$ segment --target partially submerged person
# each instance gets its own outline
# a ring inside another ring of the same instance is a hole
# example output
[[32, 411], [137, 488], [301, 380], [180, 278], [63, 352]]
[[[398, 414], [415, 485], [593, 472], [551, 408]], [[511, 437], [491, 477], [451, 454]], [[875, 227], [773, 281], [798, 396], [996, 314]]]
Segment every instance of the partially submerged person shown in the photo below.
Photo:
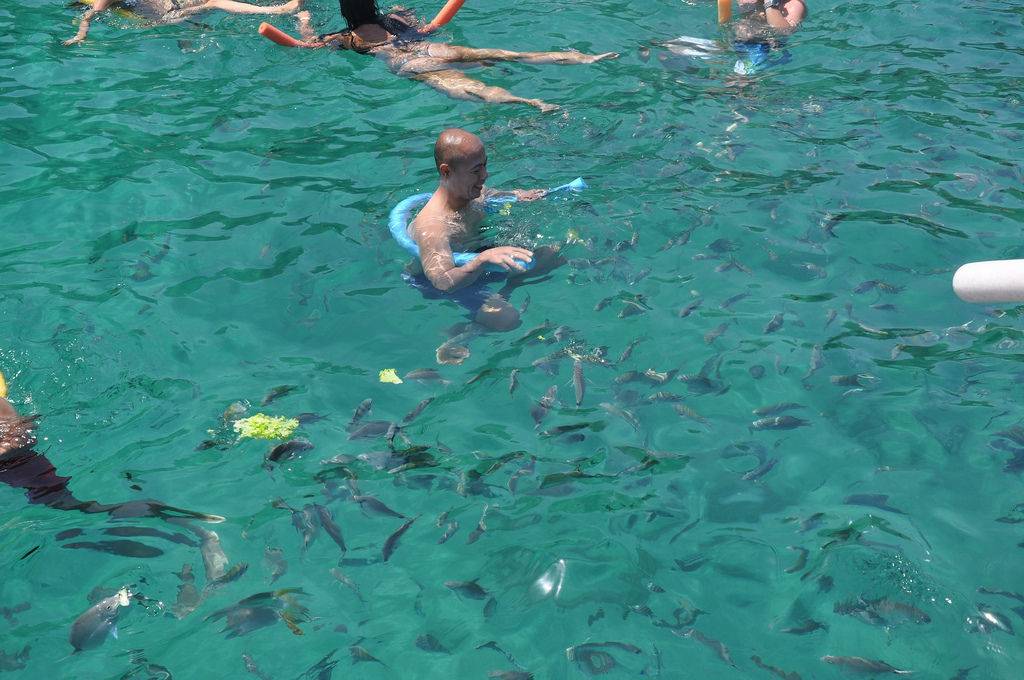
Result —
[[[481, 225], [485, 216], [484, 199], [509, 194], [521, 201], [532, 201], [544, 196], [547, 191], [537, 190], [502, 192], [487, 188], [487, 157], [482, 141], [475, 135], [457, 127], [443, 131], [435, 143], [434, 158], [439, 177], [439, 186], [408, 227], [408, 233], [419, 248], [420, 257], [407, 265], [404, 278], [427, 297], [450, 299], [468, 309], [474, 322], [484, 329], [502, 332], [516, 329], [521, 323], [519, 312], [507, 302], [510, 292], [527, 277], [542, 276], [563, 262], [556, 248], [545, 246], [533, 251], [515, 246], [493, 246], [486, 243], [481, 233]], [[456, 265], [452, 252], [478, 252], [474, 258], [462, 266]], [[488, 283], [503, 283], [501, 290], [494, 292], [488, 287]], [[486, 271], [487, 265], [494, 265], [504, 271]], [[533, 266], [528, 272], [524, 264], [531, 262]]]
[[255, 14], [259, 15], [294, 14], [300, 10], [304, 0], [291, 0], [283, 4], [270, 6], [261, 6], [233, 0], [95, 0], [81, 19], [78, 31], [75, 37], [63, 42], [65, 46], [84, 43], [91, 23], [97, 14], [110, 8], [127, 10], [145, 20], [158, 24], [174, 23], [199, 13], [216, 10], [237, 14]]
[[523, 103], [549, 112], [558, 108], [539, 99], [528, 99], [519, 97], [500, 87], [490, 86], [468, 76], [460, 70], [499, 61], [533, 64], [587, 64], [619, 56], [614, 53], [588, 55], [573, 51], [557, 52], [519, 52], [497, 49], [479, 49], [425, 41], [426, 35], [416, 27], [411, 13], [405, 11], [380, 13], [375, 0], [340, 0], [341, 13], [347, 24], [346, 30], [317, 37], [310, 27], [308, 13], [299, 14], [299, 28], [307, 45], [352, 50], [361, 54], [371, 54], [385, 61], [391, 71], [398, 75], [422, 82], [454, 99], [481, 100], [494, 103]]
[[158, 517], [170, 521], [196, 520], [214, 522], [222, 522], [223, 518], [168, 506], [152, 500], [141, 500], [107, 505], [92, 501], [83, 501], [76, 498], [68, 488], [70, 477], [59, 476], [55, 468], [45, 455], [35, 449], [37, 441], [35, 434], [37, 416], [20, 416], [4, 394], [0, 394], [0, 483], [19, 489], [23, 489], [29, 504], [41, 504], [57, 510], [76, 511], [88, 514], [104, 513], [116, 518]]
[[[768, 64], [771, 51], [784, 47], [786, 36], [795, 32], [807, 15], [805, 0], [738, 0], [739, 12], [730, 27], [733, 34], [732, 49], [741, 57], [735, 62], [734, 70], [737, 74], [748, 75]], [[708, 39], [683, 36], [662, 44], [672, 53], [678, 56], [710, 59], [722, 54], [723, 46], [718, 42]], [[772, 62], [786, 62], [789, 54], [784, 52], [781, 58], [772, 58]]]

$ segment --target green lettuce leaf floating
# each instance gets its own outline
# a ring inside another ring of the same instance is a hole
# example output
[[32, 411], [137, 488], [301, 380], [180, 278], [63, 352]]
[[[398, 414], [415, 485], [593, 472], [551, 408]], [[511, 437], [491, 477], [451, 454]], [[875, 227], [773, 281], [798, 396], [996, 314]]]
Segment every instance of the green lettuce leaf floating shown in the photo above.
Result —
[[236, 420], [233, 425], [235, 431], [239, 433], [239, 438], [274, 439], [287, 439], [299, 427], [298, 419], [281, 416], [272, 417], [262, 414], [257, 414], [250, 417]]

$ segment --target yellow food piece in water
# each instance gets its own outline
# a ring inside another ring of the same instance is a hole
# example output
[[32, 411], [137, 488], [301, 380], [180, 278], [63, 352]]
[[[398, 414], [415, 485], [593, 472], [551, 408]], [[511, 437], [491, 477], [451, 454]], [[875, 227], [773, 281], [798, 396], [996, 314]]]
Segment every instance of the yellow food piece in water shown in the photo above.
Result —
[[382, 383], [401, 384], [403, 381], [397, 376], [396, 369], [392, 368], [384, 369], [379, 372], [379, 381]]
[[3, 375], [0, 371], [0, 397], [6, 398], [8, 393], [8, 387]]
[[239, 433], [239, 438], [274, 439], [286, 439], [299, 427], [299, 421], [294, 418], [289, 418], [282, 416], [271, 417], [264, 414], [257, 414], [253, 416], [235, 421], [233, 425], [234, 430]]

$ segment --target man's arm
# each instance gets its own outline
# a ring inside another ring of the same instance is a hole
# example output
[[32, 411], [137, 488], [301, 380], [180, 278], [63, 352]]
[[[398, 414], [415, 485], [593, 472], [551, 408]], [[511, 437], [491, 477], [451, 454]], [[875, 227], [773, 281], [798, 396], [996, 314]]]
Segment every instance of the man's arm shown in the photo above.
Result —
[[89, 30], [90, 22], [96, 14], [103, 11], [118, 0], [95, 0], [92, 7], [85, 13], [81, 19], [78, 32], [74, 38], [63, 42], [63, 45], [68, 46], [83, 43]]
[[485, 188], [482, 198], [488, 198], [508, 196], [514, 196], [518, 201], [525, 202], [533, 201], [542, 198], [548, 194], [548, 190], [543, 189], [525, 190], [519, 190], [503, 191], [489, 188]]
[[457, 290], [473, 283], [484, 271], [488, 264], [495, 264], [510, 272], [522, 272], [527, 270], [519, 263], [532, 261], [532, 252], [526, 249], [510, 246], [504, 246], [488, 249], [480, 253], [464, 266], [457, 266], [454, 261], [447, 226], [442, 218], [428, 218], [424, 223], [421, 212], [410, 229], [410, 233], [417, 244], [424, 273], [435, 288], [444, 291]]

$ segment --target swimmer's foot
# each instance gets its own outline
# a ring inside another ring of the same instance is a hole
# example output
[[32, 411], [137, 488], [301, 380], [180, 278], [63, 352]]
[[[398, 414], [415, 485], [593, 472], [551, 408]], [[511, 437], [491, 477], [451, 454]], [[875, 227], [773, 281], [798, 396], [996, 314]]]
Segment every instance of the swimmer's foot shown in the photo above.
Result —
[[610, 52], [597, 55], [587, 55], [589, 59], [583, 63], [593, 63], [607, 59], [611, 59], [618, 58], [620, 55], [614, 52]]
[[528, 100], [524, 100], [525, 103], [536, 108], [540, 109], [541, 112], [548, 113], [557, 111], [560, 107], [557, 105], [551, 104], [539, 99], [532, 99]]
[[302, 8], [305, 0], [291, 0], [291, 1], [277, 7], [278, 13], [283, 14], [297, 14]]

